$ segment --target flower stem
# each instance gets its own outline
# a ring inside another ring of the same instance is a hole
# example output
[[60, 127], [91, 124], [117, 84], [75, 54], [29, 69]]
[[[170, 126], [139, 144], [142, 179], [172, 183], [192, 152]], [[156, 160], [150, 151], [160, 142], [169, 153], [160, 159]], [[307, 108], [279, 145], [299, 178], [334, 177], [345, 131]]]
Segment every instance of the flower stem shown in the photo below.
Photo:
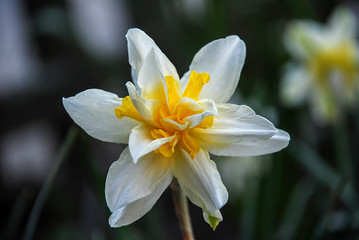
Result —
[[195, 240], [193, 233], [191, 221], [188, 206], [187, 198], [183, 191], [182, 190], [177, 180], [177, 179], [174, 178], [170, 186], [172, 191], [172, 195], [175, 207], [175, 208], [179, 222], [182, 234], [184, 240]]
[[355, 179], [353, 168], [353, 164], [351, 160], [350, 145], [349, 139], [349, 135], [347, 127], [343, 121], [342, 121], [336, 125], [334, 129], [334, 135], [336, 151], [336, 157], [338, 165], [338, 167], [342, 176], [346, 181], [351, 182]]

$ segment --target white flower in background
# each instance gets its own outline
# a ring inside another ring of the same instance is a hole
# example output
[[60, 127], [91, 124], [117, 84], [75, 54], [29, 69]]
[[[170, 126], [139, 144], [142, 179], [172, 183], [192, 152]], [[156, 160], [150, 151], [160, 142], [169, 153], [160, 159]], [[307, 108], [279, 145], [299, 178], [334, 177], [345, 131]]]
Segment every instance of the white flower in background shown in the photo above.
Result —
[[359, 50], [357, 40], [357, 28], [355, 16], [349, 9], [343, 8], [337, 8], [329, 20], [327, 25], [322, 25], [313, 21], [294, 21], [289, 24], [285, 33], [285, 46], [293, 58], [294, 63], [288, 64], [283, 77], [281, 92], [283, 103], [290, 106], [302, 103], [307, 100], [310, 102], [314, 117], [320, 121], [327, 122], [333, 122], [337, 120], [341, 113], [344, 106], [349, 106], [354, 103], [358, 103], [359, 83]]
[[214, 163], [210, 158], [209, 153], [225, 156], [252, 156], [276, 152], [287, 146], [289, 141], [289, 135], [285, 132], [275, 128], [271, 122], [255, 113], [248, 106], [228, 104], [225, 103], [232, 95], [237, 85], [245, 57], [245, 43], [237, 36], [231, 36], [211, 42], [202, 48], [195, 56], [187, 73], [180, 79], [175, 68], [150, 37], [138, 29], [130, 29], [126, 36], [128, 43], [129, 61], [132, 68], [134, 85], [130, 81], [126, 85], [130, 96], [120, 98], [112, 93], [97, 89], [90, 89], [82, 92], [73, 97], [63, 99], [64, 107], [74, 121], [94, 138], [104, 141], [129, 144], [118, 160], [113, 163], [109, 170], [105, 188], [107, 204], [112, 213], [109, 222], [112, 227], [118, 227], [130, 224], [148, 212], [171, 182], [173, 177], [177, 179], [183, 191], [193, 203], [202, 208], [205, 219], [214, 229], [222, 219], [219, 209], [227, 202], [228, 194]]

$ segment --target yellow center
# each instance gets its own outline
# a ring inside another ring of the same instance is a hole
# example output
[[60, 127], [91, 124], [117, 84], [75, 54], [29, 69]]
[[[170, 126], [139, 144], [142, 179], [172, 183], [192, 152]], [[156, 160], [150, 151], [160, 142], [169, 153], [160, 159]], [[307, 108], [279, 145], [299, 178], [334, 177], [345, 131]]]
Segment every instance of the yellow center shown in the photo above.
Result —
[[358, 70], [357, 69], [355, 58], [355, 47], [349, 42], [345, 42], [335, 48], [331, 48], [325, 49], [313, 55], [313, 56], [309, 62], [310, 69], [311, 68], [315, 78], [315, 82], [320, 88], [325, 89], [329, 87], [328, 80], [333, 71], [337, 71], [341, 74], [344, 86], [348, 89], [352, 89], [355, 83], [355, 78]]
[[[165, 76], [165, 79], [167, 87], [167, 100], [161, 96], [157, 96], [156, 99], [163, 99], [152, 113], [153, 119], [157, 126], [148, 122], [142, 117], [133, 104], [130, 97], [128, 96], [122, 99], [122, 105], [114, 110], [117, 118], [128, 117], [143, 123], [146, 124], [152, 125], [151, 135], [154, 140], [162, 138], [172, 137], [172, 140], [158, 148], [154, 152], [159, 153], [166, 157], [171, 157], [174, 153], [177, 145], [189, 153], [192, 158], [199, 152], [200, 148], [196, 140], [191, 134], [192, 129], [187, 118], [193, 115], [203, 113], [205, 110], [198, 102], [199, 95], [204, 85], [209, 82], [210, 76], [206, 73], [198, 73], [192, 71], [186, 87], [181, 96], [179, 94], [179, 82], [171, 76]], [[194, 128], [209, 128], [213, 126], [214, 116], [208, 116], [203, 119], [202, 122], [195, 126]], [[155, 91], [159, 94], [165, 91]]]

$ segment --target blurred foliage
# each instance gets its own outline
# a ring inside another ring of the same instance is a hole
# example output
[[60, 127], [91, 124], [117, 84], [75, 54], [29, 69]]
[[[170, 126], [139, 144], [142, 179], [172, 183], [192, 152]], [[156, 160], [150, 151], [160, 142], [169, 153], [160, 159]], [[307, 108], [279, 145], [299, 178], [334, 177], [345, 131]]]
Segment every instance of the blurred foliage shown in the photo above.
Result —
[[[282, 34], [286, 23], [291, 19], [306, 18], [323, 21], [337, 5], [345, 3], [338, 0], [242, 0], [175, 1], [161, 0], [119, 0], [127, 19], [122, 28], [137, 27], [142, 29], [153, 38], [176, 67], [180, 75], [186, 72], [193, 56], [203, 45], [213, 40], [232, 34], [239, 35], [247, 44], [247, 56], [237, 91], [239, 103], [249, 105], [258, 113], [275, 122], [276, 126], [288, 132], [292, 139], [287, 149], [271, 155], [269, 169], [246, 180], [244, 188], [238, 196], [230, 192], [229, 202], [221, 209], [224, 219], [214, 232], [203, 220], [201, 209], [190, 204], [190, 210], [196, 239], [243, 239], [247, 240], [288, 239], [359, 239], [358, 158], [359, 118], [358, 111], [350, 112], [339, 126], [318, 126], [310, 118], [308, 109], [304, 106], [299, 109], [283, 109], [278, 100], [278, 86], [283, 64], [288, 58], [282, 44]], [[2, 116], [1, 134], [6, 134], [33, 120], [44, 119], [53, 126], [59, 143], [58, 149], [72, 123], [61, 104], [61, 98], [70, 96], [88, 88], [100, 88], [117, 93], [121, 97], [127, 95], [123, 84], [131, 79], [124, 36], [119, 44], [123, 52], [106, 58], [97, 56], [84, 47], [74, 26], [71, 5], [76, 0], [18, 1], [22, 5], [32, 49], [35, 53], [39, 68], [29, 86], [0, 99]], [[173, 239], [180, 239], [180, 232], [168, 189], [150, 212], [134, 224], [117, 229], [111, 229], [106, 222], [110, 214], [104, 198], [104, 187], [106, 174], [111, 162], [116, 160], [122, 151], [122, 146], [96, 141], [81, 131], [65, 160], [51, 188], [37, 223], [33, 239]], [[1, 239], [22, 239], [34, 202], [43, 183], [31, 181], [10, 184], [2, 177], [1, 184]], [[275, 113], [267, 115], [266, 108], [272, 108]], [[97, 32], [98, 28], [94, 26], [92, 31]], [[215, 161], [220, 165], [220, 157]], [[57, 165], [52, 160], [52, 167]]]

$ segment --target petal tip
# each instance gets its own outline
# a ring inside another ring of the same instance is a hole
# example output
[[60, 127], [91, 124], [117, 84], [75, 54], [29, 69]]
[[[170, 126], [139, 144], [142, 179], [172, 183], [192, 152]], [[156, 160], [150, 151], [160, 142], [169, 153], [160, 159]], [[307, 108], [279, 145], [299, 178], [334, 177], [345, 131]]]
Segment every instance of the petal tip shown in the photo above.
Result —
[[133, 28], [128, 29], [128, 30], [125, 36], [126, 38], [132, 34], [136, 32], [144, 32], [140, 29], [135, 27]]
[[210, 225], [214, 232], [216, 228], [223, 219], [223, 218], [219, 210], [217, 210], [211, 213], [203, 212], [203, 216], [206, 222]]
[[73, 103], [72, 99], [75, 97], [71, 96], [73, 97], [67, 97], [69, 98], [62, 97], [62, 103], [66, 111], [69, 112], [72, 104]]
[[116, 217], [115, 218], [114, 213], [112, 213], [108, 220], [108, 222], [111, 228], [118, 228], [124, 226], [124, 224], [121, 224], [119, 221], [118, 217]]

